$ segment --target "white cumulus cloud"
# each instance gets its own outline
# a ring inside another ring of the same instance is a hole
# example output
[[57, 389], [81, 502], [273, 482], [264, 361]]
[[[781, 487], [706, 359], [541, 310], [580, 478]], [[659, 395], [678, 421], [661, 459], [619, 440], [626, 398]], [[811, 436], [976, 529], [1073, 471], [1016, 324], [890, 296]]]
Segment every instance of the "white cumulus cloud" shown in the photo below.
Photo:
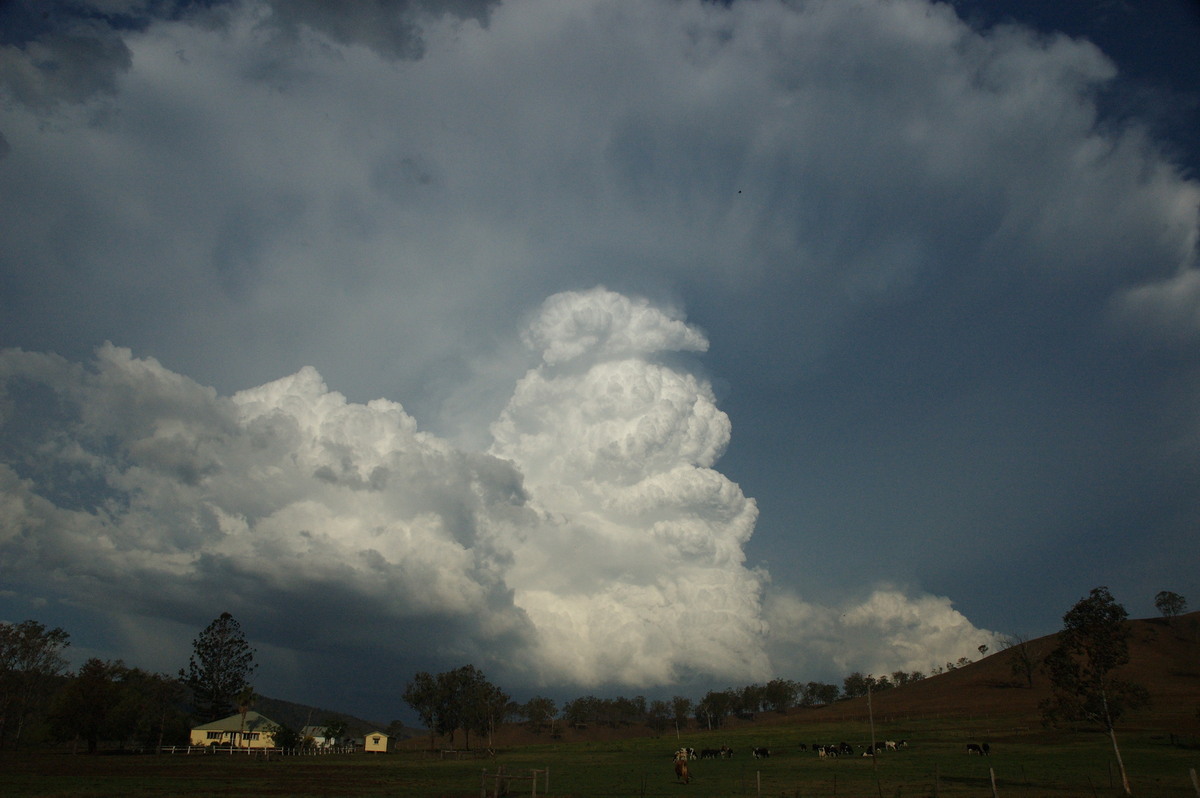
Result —
[[291, 653], [376, 645], [398, 659], [452, 666], [463, 657], [524, 684], [654, 687], [703, 678], [737, 684], [768, 679], [807, 648], [809, 660], [846, 668], [865, 657], [898, 667], [935, 654], [955, 658], [981, 634], [943, 601], [883, 593], [834, 622], [820, 622], [811, 605], [769, 595], [767, 572], [746, 566], [744, 551], [759, 513], [755, 502], [713, 467], [730, 440], [731, 421], [717, 406], [711, 386], [678, 354], [705, 349], [705, 337], [675, 312], [599, 288], [550, 296], [523, 333], [541, 362], [520, 379], [495, 423], [490, 451], [468, 452], [422, 430], [400, 404], [383, 398], [359, 405], [330, 389], [312, 367], [228, 397], [123, 348], [105, 344], [85, 366], [51, 355], [5, 349], [0, 356], [3, 422], [0, 428], [0, 551], [5, 579], [42, 594], [170, 623], [195, 623], [225, 606], [258, 629], [265, 647], [290, 661]]

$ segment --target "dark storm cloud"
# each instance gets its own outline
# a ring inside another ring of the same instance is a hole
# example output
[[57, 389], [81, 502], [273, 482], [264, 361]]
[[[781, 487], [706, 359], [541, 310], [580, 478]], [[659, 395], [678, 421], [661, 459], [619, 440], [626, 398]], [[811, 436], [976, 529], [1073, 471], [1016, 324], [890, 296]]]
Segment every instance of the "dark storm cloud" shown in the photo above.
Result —
[[[600, 684], [664, 681], [697, 671], [834, 679], [847, 669], [921, 669], [974, 652], [989, 630], [1050, 632], [1063, 605], [1106, 583], [1140, 615], [1163, 588], [1189, 593], [1197, 544], [1182, 532], [1199, 520], [1197, 188], [1156, 113], [1113, 103], [1140, 80], [1184, 97], [1188, 86], [1132, 76], [1122, 54], [1068, 24], [1040, 29], [923, 0], [708, 3], [515, 0], [491, 5], [356, 4], [336, 18], [325, 5], [252, 2], [193, 7], [126, 4], [72, 18], [105, 46], [93, 52], [107, 85], [71, 71], [60, 87], [36, 70], [31, 47], [70, 28], [31, 26], [3, 51], [41, 105], [4, 104], [0, 124], [12, 152], [0, 162], [0, 344], [26, 349], [8, 406], [32, 422], [39, 407], [62, 423], [44, 431], [10, 423], [2, 435], [8, 505], [53, 530], [36, 550], [12, 543], [17, 560], [82, 579], [31, 583], [5, 601], [52, 601], [78, 583], [100, 591], [121, 563], [137, 563], [178, 609], [138, 634], [135, 611], [109, 621], [144, 652], [198, 620], [188, 597], [226, 583], [246, 592], [278, 663], [295, 665], [302, 645], [276, 605], [297, 585], [331, 588], [344, 609], [359, 595], [394, 602], [385, 621], [409, 636], [458, 611], [456, 651], [519, 646], [531, 629], [555, 641], [521, 678]], [[99, 390], [93, 371], [125, 376], [126, 398]], [[704, 651], [673, 635], [700, 624], [716, 643]], [[415, 430], [385, 453], [370, 443], [392, 427]], [[111, 415], [110, 449], [81, 433]], [[243, 419], [231, 408], [252, 395], [269, 411]], [[97, 533], [97, 513], [109, 502], [123, 522]], [[554, 560], [596, 563], [589, 572], [535, 567]], [[446, 602], [435, 610], [414, 599], [413, 584]], [[671, 639], [671, 656], [650, 657], [649, 639]], [[76, 536], [95, 562], [64, 558]], [[727, 624], [689, 615], [695, 606], [733, 619]], [[220, 483], [217, 505], [201, 489]]]

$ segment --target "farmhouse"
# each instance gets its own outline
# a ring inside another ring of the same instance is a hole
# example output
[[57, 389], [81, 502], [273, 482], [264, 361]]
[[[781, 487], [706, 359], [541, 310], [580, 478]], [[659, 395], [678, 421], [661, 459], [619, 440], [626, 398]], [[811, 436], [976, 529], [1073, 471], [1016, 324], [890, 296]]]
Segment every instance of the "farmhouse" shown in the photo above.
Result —
[[336, 746], [339, 741], [331, 737], [326, 736], [326, 727], [318, 725], [307, 725], [302, 727], [300, 734], [300, 738], [303, 744], [320, 748], [326, 748]]
[[389, 738], [386, 733], [375, 731], [365, 735], [364, 740], [364, 750], [367, 752], [388, 752], [388, 742]]
[[275, 746], [273, 733], [279, 725], [257, 712], [249, 710], [244, 717], [240, 713], [215, 721], [192, 728], [189, 741], [193, 745], [226, 745], [243, 748], [271, 748]]

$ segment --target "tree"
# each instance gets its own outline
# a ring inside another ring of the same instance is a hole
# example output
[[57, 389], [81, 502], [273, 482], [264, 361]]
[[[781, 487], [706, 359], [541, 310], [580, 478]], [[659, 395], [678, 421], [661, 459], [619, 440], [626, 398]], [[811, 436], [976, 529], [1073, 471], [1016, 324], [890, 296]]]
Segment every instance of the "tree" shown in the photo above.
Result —
[[695, 716], [698, 722], [705, 724], [709, 730], [723, 726], [725, 719], [734, 703], [734, 691], [709, 691], [695, 707]]
[[784, 713], [793, 706], [800, 691], [800, 687], [795, 682], [786, 679], [776, 678], [767, 683], [765, 687], [764, 696], [765, 703], [776, 712]]
[[302, 741], [299, 732], [293, 728], [285, 724], [278, 724], [268, 728], [276, 747], [286, 750], [294, 749], [298, 747]]
[[1159, 592], [1156, 596], [1155, 601], [1155, 605], [1164, 618], [1170, 619], [1181, 614], [1186, 611], [1187, 605], [1186, 599], [1182, 596], [1171, 591], [1163, 591]]
[[856, 671], [843, 678], [843, 694], [848, 698], [863, 696], [867, 695], [868, 689], [867, 677], [860, 672]]
[[510, 696], [498, 687], [490, 683], [482, 672], [469, 664], [451, 672], [455, 700], [461, 705], [460, 714], [466, 749], [470, 749], [469, 737], [472, 731], [489, 736], [489, 744], [497, 726], [504, 722]]
[[326, 745], [339, 746], [342, 742], [346, 735], [347, 725], [344, 721], [333, 717], [324, 719], [322, 734], [326, 741]]
[[686, 728], [689, 716], [692, 714], [693, 706], [691, 699], [684, 696], [674, 696], [671, 700], [671, 704], [673, 719], [675, 723], [677, 731], [682, 728]]
[[1036, 666], [1028, 637], [1023, 635], [1014, 635], [1004, 641], [1005, 646], [1013, 652], [1010, 668], [1012, 674], [1022, 680], [1028, 688], [1033, 688], [1033, 678]]
[[649, 704], [646, 719], [646, 725], [653, 730], [660, 733], [668, 728], [671, 720], [671, 709], [670, 705], [666, 700], [658, 699], [654, 699]]
[[553, 719], [557, 710], [553, 699], [540, 696], [535, 696], [525, 703], [522, 708], [522, 712], [532, 730], [536, 733], [540, 733]]
[[402, 697], [405, 701], [417, 714], [420, 720], [430, 732], [430, 750], [434, 749], [434, 739], [439, 702], [437, 681], [434, 676], [427, 672], [422, 671], [415, 674], [413, 680], [408, 683]]
[[120, 717], [129, 719], [127, 725], [129, 732], [137, 736], [145, 745], [160, 749], [164, 744], [164, 739], [170, 735], [173, 742], [187, 740], [190, 724], [182, 709], [186, 691], [184, 685], [177, 679], [166, 674], [150, 672], [137, 668], [128, 669], [121, 675], [122, 697], [117, 712]]
[[471, 730], [485, 734], [503, 721], [505, 709], [509, 701], [509, 696], [486, 680], [482, 672], [470, 664], [454, 670], [434, 675], [423, 672], [417, 673], [403, 694], [404, 699], [417, 713], [430, 730], [430, 747], [434, 745], [434, 734], [448, 735], [453, 746], [455, 733], [460, 728], [464, 730], [467, 747]]
[[464, 693], [471, 688], [472, 673], [467, 671], [466, 667], [475, 672], [474, 666], [466, 666], [437, 675], [438, 695], [438, 714], [436, 718], [438, 733], [449, 736], [450, 747], [454, 747], [455, 732], [469, 721], [466, 715], [467, 703], [464, 699]]
[[19, 746], [21, 735], [30, 718], [40, 711], [49, 694], [49, 687], [53, 679], [65, 670], [67, 662], [60, 652], [69, 644], [69, 635], [60, 628], [48, 629], [42, 624], [31, 619], [15, 624], [0, 622], [0, 750], [11, 735], [14, 749]]
[[1058, 633], [1058, 644], [1042, 662], [1051, 682], [1052, 696], [1040, 704], [1044, 716], [1051, 724], [1062, 720], [1098, 723], [1109, 734], [1122, 778], [1125, 794], [1132, 794], [1113, 726], [1126, 710], [1143, 706], [1149, 702], [1149, 692], [1142, 686], [1119, 678], [1119, 669], [1129, 662], [1127, 612], [1112, 596], [1106, 587], [1093, 588], [1088, 597], [1081, 599], [1064, 616], [1064, 629]]
[[251, 686], [247, 684], [239, 690], [234, 702], [238, 713], [240, 716], [239, 739], [244, 741], [245, 737], [245, 724], [247, 715], [257, 698], [257, 696]]
[[116, 711], [122, 697], [122, 687], [117, 681], [126, 670], [121, 661], [109, 662], [91, 657], [56, 695], [51, 713], [51, 725], [61, 739], [81, 738], [86, 742], [89, 755], [96, 753], [101, 737], [124, 736], [125, 729], [117, 722]]
[[224, 612], [210, 623], [193, 642], [193, 654], [190, 658], [187, 672], [180, 670], [180, 677], [191, 690], [196, 710], [202, 721], [209, 722], [226, 717], [232, 713], [236, 697], [250, 686], [248, 680], [258, 666], [254, 662], [254, 651], [247, 642], [240, 625], [229, 612]]

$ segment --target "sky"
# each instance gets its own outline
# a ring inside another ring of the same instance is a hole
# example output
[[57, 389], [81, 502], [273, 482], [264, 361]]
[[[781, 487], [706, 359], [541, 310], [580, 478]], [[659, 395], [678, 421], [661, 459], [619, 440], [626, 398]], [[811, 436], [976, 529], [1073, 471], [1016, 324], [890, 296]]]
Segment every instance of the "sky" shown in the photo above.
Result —
[[36, 619], [69, 631], [73, 663], [94, 655], [171, 673], [186, 665], [194, 636], [222, 611], [233, 613], [257, 651], [259, 693], [385, 720], [408, 717], [400, 695], [412, 674], [473, 664], [514, 696], [689, 695], [778, 678], [839, 683], [850, 672], [924, 671], [1060, 628], [1063, 612], [1102, 584], [1136, 617], [1150, 617], [1162, 589], [1198, 601], [1200, 494], [1200, 76], [1200, 3], [1180, 1], [875, 0], [644, 0], [377, 0], [350, 5], [307, 0], [8, 0], [0, 15], [0, 620]]

